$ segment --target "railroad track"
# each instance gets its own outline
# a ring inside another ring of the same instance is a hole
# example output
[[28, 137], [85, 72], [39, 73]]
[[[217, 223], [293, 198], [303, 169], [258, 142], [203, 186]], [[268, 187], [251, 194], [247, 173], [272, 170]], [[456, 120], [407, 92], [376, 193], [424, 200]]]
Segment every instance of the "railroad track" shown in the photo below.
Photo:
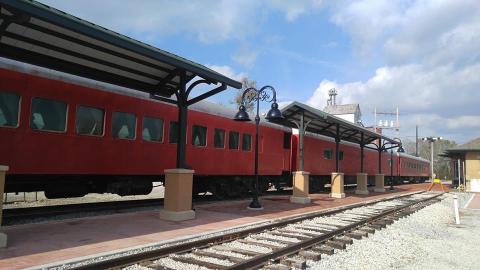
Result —
[[80, 213], [80, 212], [85, 213], [111, 212], [120, 212], [124, 210], [137, 208], [163, 205], [163, 199], [144, 199], [142, 200], [112, 201], [104, 202], [83, 203], [75, 204], [67, 204], [46, 206], [42, 206], [18, 208], [9, 208], [3, 210], [3, 220], [2, 225], [4, 226], [21, 224], [23, 219], [24, 220], [47, 219], [53, 217], [63, 217], [68, 218], [69, 215], [74, 215]]
[[345, 207], [320, 213], [316, 213], [290, 218], [248, 229], [218, 236], [182, 243], [159, 249], [117, 257], [87, 265], [75, 267], [74, 269], [120, 269], [127, 266], [138, 265], [152, 269], [256, 269], [260, 268], [281, 270], [294, 268], [305, 269], [307, 259], [320, 260], [322, 256], [333, 254], [335, 249], [344, 249], [348, 245], [353, 243], [353, 239], [360, 239], [374, 233], [392, 223], [398, 219], [406, 216], [429, 204], [436, 202], [441, 194], [423, 193], [403, 195], [364, 204]]

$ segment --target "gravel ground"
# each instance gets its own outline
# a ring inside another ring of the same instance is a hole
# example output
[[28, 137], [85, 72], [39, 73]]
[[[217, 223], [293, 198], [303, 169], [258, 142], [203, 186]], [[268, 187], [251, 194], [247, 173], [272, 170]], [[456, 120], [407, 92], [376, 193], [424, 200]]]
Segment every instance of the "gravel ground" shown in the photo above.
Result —
[[[324, 256], [320, 262], [308, 261], [309, 269], [434, 269], [480, 269], [480, 262], [478, 258], [478, 243], [480, 243], [480, 211], [461, 209], [461, 226], [454, 225], [453, 200], [452, 193], [444, 195], [444, 201], [426, 207], [406, 218], [402, 219], [382, 230], [362, 240], [355, 240], [353, 245], [348, 246], [346, 250], [340, 251], [331, 256]], [[458, 193], [461, 208], [472, 195], [464, 193]]]

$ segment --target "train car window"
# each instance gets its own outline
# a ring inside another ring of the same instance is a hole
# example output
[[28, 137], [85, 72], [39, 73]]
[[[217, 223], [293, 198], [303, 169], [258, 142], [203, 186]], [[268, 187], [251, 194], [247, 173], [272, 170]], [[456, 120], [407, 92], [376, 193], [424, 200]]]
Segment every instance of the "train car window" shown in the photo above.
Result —
[[197, 125], [193, 125], [192, 130], [192, 145], [202, 147], [206, 146], [207, 127]]
[[343, 151], [339, 151], [339, 160], [341, 160], [339, 161], [344, 160], [344, 152]]
[[0, 92], [0, 127], [18, 127], [19, 119], [20, 100], [20, 96], [14, 93], [8, 92]]
[[251, 147], [252, 137], [250, 134], [243, 134], [242, 137], [242, 150], [245, 151], [251, 151]]
[[290, 149], [291, 147], [291, 133], [287, 132], [284, 132], [283, 143], [283, 148], [286, 149]]
[[67, 104], [64, 102], [55, 100], [39, 98], [33, 98], [32, 101], [31, 116], [30, 127], [35, 130], [53, 131], [60, 132], [66, 132], [67, 112]]
[[136, 118], [134, 114], [122, 112], [115, 112], [113, 113], [112, 122], [112, 135], [114, 138], [123, 139], [128, 139], [132, 140], [135, 139], [136, 122]]
[[98, 108], [83, 106], [78, 106], [76, 113], [76, 134], [82, 135], [101, 136], [103, 135], [104, 125], [104, 110]]
[[169, 143], [177, 143], [178, 141], [178, 122], [172, 121], [171, 121], [169, 125]]
[[230, 131], [229, 134], [229, 149], [235, 150], [239, 149], [239, 133], [234, 131]]
[[221, 129], [214, 128], [214, 147], [217, 148], [224, 148], [225, 146], [225, 130]]
[[162, 142], [163, 140], [163, 128], [164, 122], [162, 119], [151, 117], [145, 116], [144, 118], [143, 116], [143, 121], [142, 136], [143, 140], [147, 141]]
[[324, 150], [324, 158], [328, 160], [331, 160], [332, 158], [332, 151], [331, 149], [328, 149]]

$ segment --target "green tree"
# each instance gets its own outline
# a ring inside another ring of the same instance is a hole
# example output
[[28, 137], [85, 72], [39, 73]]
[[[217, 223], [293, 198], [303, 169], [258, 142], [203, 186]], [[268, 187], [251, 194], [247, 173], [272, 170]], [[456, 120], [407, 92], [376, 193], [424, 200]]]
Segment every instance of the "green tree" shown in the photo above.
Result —
[[[251, 87], [256, 88], [256, 81], [250, 79], [246, 77], [245, 77], [241, 79], [242, 87], [240, 90], [238, 90], [232, 102], [230, 103], [240, 106], [242, 102], [242, 97], [243, 93], [246, 89], [251, 88]], [[254, 102], [250, 102], [246, 104], [244, 104], [246, 108], [247, 112], [252, 112], [254, 107]]]
[[[449, 158], [444, 157], [440, 156], [445, 150], [453, 147], [457, 145], [456, 141], [450, 140], [440, 140], [434, 142], [434, 172], [438, 178], [442, 178], [453, 179], [453, 174]], [[430, 143], [427, 141], [423, 141], [419, 138], [418, 147], [418, 156], [428, 160], [430, 160], [431, 156], [430, 147]], [[407, 139], [402, 140], [403, 144], [405, 150], [407, 154], [415, 155], [415, 141]]]

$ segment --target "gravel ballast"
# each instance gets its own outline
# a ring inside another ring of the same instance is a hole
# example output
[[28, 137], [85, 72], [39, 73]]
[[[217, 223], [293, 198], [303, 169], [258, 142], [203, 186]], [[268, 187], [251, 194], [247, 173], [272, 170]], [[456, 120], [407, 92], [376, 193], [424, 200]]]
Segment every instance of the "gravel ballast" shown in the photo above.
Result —
[[[349, 246], [345, 250], [335, 251], [335, 255], [322, 257], [322, 260], [317, 262], [309, 261], [309, 269], [433, 269], [480, 269], [480, 261], [478, 257], [478, 243], [480, 243], [480, 211], [470, 210], [462, 210], [461, 219], [462, 225], [458, 226], [455, 225], [453, 209], [453, 194], [446, 194], [443, 201], [426, 207], [406, 218], [400, 219], [385, 229], [378, 231], [374, 234], [361, 240], [354, 240], [354, 244]], [[473, 195], [464, 193], [458, 194], [460, 201], [460, 206], [464, 206], [466, 201]]]

